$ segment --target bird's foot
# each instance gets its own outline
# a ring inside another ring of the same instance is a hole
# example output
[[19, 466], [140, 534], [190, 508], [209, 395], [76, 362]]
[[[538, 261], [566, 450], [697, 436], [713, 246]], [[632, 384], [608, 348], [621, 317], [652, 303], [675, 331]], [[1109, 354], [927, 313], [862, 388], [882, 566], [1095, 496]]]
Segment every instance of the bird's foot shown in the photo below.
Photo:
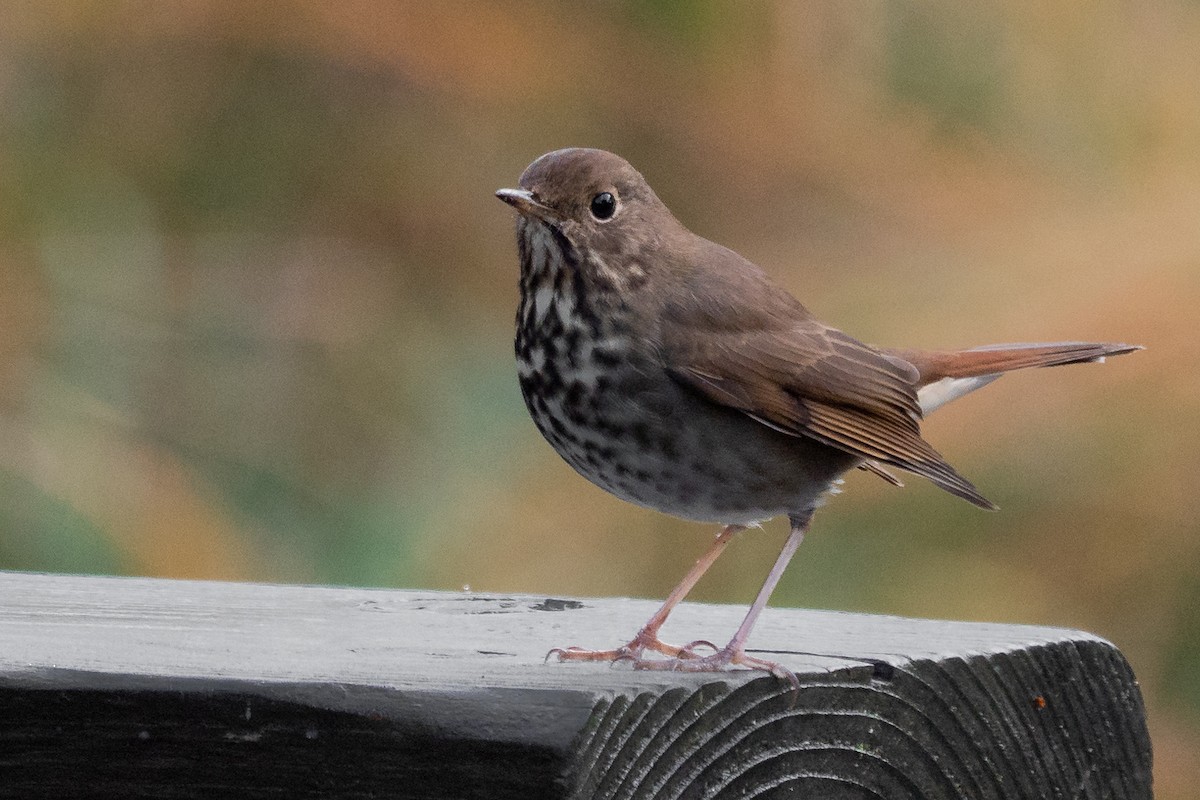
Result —
[[694, 643], [681, 647], [679, 656], [666, 659], [652, 659], [636, 658], [633, 663], [634, 669], [668, 671], [699, 672], [722, 672], [738, 666], [767, 672], [782, 680], [788, 681], [797, 693], [800, 688], [800, 682], [795, 673], [778, 663], [747, 655], [742, 648], [728, 645], [707, 656], [698, 656], [688, 648], [708, 642]]
[[704, 646], [717, 652], [718, 648], [713, 643], [703, 640], [694, 641], [682, 646], [673, 645], [660, 641], [655, 631], [642, 631], [627, 644], [615, 649], [605, 650], [591, 650], [573, 646], [565, 648], [554, 648], [548, 652], [546, 658], [555, 657], [560, 661], [578, 660], [583, 661], [619, 661], [630, 660], [636, 664], [650, 660], [643, 658], [647, 651], [661, 654], [671, 660], [659, 663], [671, 663], [675, 660], [688, 660], [701, 658], [695, 651]]

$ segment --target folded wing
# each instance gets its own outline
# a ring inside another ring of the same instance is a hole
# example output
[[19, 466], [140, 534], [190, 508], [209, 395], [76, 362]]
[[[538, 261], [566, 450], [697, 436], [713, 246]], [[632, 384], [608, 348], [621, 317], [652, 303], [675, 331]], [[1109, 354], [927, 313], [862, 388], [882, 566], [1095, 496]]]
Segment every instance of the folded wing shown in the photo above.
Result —
[[787, 434], [808, 437], [877, 464], [887, 464], [926, 477], [940, 487], [985, 509], [996, 508], [920, 436], [921, 409], [916, 395], [920, 371], [900, 357], [877, 350], [809, 318], [783, 325], [771, 325], [698, 337], [678, 320], [666, 324], [666, 364], [676, 378], [714, 401], [739, 410], [766, 425]]

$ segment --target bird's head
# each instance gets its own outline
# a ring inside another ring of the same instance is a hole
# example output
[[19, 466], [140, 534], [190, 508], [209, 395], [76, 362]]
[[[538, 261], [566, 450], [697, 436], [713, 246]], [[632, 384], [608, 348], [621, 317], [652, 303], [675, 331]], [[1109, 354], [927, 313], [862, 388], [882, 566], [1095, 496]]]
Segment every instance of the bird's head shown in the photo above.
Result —
[[519, 226], [523, 231], [530, 225], [540, 225], [552, 229], [576, 249], [591, 252], [614, 267], [657, 243], [660, 237], [678, 224], [639, 172], [621, 157], [603, 150], [583, 148], [568, 148], [544, 154], [528, 166], [519, 180], [519, 188], [498, 190], [496, 196], [516, 209], [520, 215]]

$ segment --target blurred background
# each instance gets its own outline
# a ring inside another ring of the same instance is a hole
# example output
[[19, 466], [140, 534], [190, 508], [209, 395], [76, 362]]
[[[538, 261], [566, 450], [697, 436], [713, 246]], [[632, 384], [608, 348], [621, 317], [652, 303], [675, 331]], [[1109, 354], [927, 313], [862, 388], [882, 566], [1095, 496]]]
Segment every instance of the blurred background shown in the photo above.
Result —
[[[715, 532], [618, 502], [573, 473], [538, 436], [519, 399], [511, 346], [517, 275], [512, 212], [492, 197], [540, 153], [572, 144], [605, 147], [628, 157], [687, 226], [756, 260], [823, 319], [870, 343], [929, 347], [1060, 339], [1136, 341], [1149, 350], [1105, 364], [1014, 375], [931, 418], [927, 436], [1004, 511], [987, 515], [915, 478], [902, 490], [860, 473], [825, 511], [777, 591], [774, 604], [1082, 627], [1115, 641], [1135, 666], [1149, 707], [1159, 798], [1189, 798], [1200, 777], [1200, 338], [1200, 5], [1182, 0], [1085, 4], [916, 2], [392, 2], [57, 2], [8, 4], [0, 36], [0, 568], [550, 594], [665, 596]], [[749, 603], [779, 549], [786, 527], [778, 521], [740, 538], [694, 594], [706, 601]]]

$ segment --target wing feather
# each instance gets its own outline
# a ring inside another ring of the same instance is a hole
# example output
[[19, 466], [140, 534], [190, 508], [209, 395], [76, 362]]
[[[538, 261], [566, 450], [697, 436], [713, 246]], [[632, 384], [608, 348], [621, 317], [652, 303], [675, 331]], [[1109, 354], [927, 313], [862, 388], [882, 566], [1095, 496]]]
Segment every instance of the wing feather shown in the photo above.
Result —
[[[690, 237], [690, 246], [673, 250], [662, 274], [677, 281], [672, 291], [662, 293], [655, 315], [660, 327], [655, 343], [660, 348], [663, 367], [676, 379], [719, 404], [739, 410], [759, 422], [789, 435], [807, 437], [871, 462], [890, 465], [925, 476], [943, 488], [982, 507], [995, 508], [920, 436], [921, 409], [917, 395], [922, 373], [899, 352], [880, 351], [815, 320], [801, 304], [766, 278], [762, 271], [733, 252], [698, 237]], [[706, 265], [702, 271], [694, 267], [701, 259]]]
[[717, 344], [694, 337], [676, 339], [668, 354], [668, 370], [682, 382], [702, 392], [713, 401], [737, 409], [768, 426], [790, 435], [805, 436], [870, 461], [886, 464], [923, 476], [950, 492], [984, 508], [995, 508], [920, 435], [919, 422], [921, 415], [916, 392], [917, 370], [903, 360], [877, 351], [823, 325], [805, 320], [789, 331], [727, 332]]

